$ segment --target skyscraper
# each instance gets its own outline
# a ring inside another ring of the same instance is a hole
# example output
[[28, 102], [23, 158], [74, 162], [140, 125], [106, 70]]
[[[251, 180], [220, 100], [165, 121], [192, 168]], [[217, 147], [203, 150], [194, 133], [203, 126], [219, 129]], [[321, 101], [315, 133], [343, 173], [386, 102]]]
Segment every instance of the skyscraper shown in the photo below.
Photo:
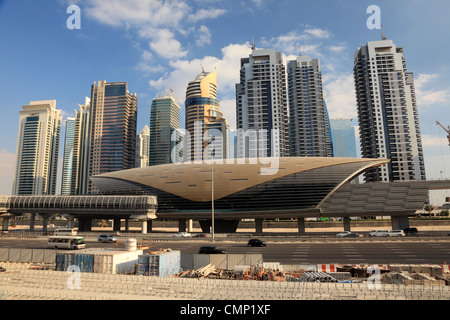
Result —
[[[186, 129], [190, 137], [185, 136], [186, 144], [189, 149], [185, 156], [187, 160], [204, 160], [212, 158], [217, 159], [226, 159], [228, 155], [228, 132], [229, 126], [227, 121], [224, 117], [219, 105], [219, 101], [217, 98], [217, 71], [209, 72], [202, 71], [193, 81], [189, 82], [186, 93], [186, 99], [185, 103], [186, 111]], [[205, 134], [210, 135], [205, 138]]]
[[23, 106], [20, 115], [16, 154], [16, 164], [12, 195], [53, 195], [56, 193], [57, 171], [59, 146], [60, 132], [62, 117], [59, 115], [61, 110], [56, 110], [56, 100], [51, 100], [47, 101], [32, 101], [29, 105]]
[[107, 83], [106, 81], [99, 81], [98, 83], [94, 83], [91, 88], [91, 100], [87, 141], [88, 154], [87, 155], [87, 169], [83, 174], [84, 184], [83, 193], [97, 193], [95, 186], [93, 186], [88, 177], [104, 173], [135, 168], [136, 136], [137, 108], [138, 100], [136, 94], [130, 94], [128, 90], [128, 84], [124, 82]]
[[403, 48], [397, 46], [390, 40], [386, 40], [383, 34], [383, 39], [379, 41], [372, 41], [357, 49], [354, 58], [354, 76], [357, 102], [362, 158], [384, 158], [391, 159], [390, 163], [369, 171], [364, 177], [367, 182], [378, 181], [419, 180], [425, 180], [425, 170], [421, 138], [413, 77], [412, 73], [407, 72], [406, 63]]
[[87, 152], [86, 138], [87, 132], [87, 125], [89, 114], [90, 98], [86, 97], [84, 105], [79, 105], [80, 110], [75, 110], [75, 117], [66, 118], [66, 128], [63, 165], [62, 175], [61, 192], [62, 195], [74, 195], [82, 193], [82, 174], [86, 167], [85, 157]]
[[144, 127], [136, 138], [136, 168], [145, 167], [149, 166], [149, 154], [150, 134], [150, 130], [149, 128], [146, 124]]
[[258, 49], [253, 48], [252, 53], [249, 57], [241, 59], [240, 82], [236, 86], [236, 120], [238, 132], [238, 157], [253, 157], [276, 156], [284, 157], [289, 155], [289, 123], [287, 95], [286, 62], [285, 55], [272, 49]]
[[161, 92], [158, 96], [153, 99], [150, 112], [150, 136], [149, 159], [149, 165], [151, 166], [172, 163], [171, 156], [171, 152], [174, 144], [172, 141], [172, 135], [175, 130], [179, 129], [180, 115], [180, 108], [175, 95], [171, 90], [169, 91]]
[[295, 60], [288, 62], [287, 66], [289, 101], [289, 116], [290, 126], [289, 130], [290, 142], [290, 155], [297, 157], [305, 156], [316, 157], [333, 157], [328, 115], [323, 95], [321, 68], [319, 59], [312, 59], [311, 57], [299, 55]]
[[64, 148], [63, 167], [62, 174], [61, 191], [61, 195], [70, 195], [71, 193], [72, 178], [72, 174], [74, 155], [74, 145], [76, 137], [75, 136], [75, 125], [76, 119], [72, 117], [68, 117], [66, 120], [66, 124], [65, 139]]

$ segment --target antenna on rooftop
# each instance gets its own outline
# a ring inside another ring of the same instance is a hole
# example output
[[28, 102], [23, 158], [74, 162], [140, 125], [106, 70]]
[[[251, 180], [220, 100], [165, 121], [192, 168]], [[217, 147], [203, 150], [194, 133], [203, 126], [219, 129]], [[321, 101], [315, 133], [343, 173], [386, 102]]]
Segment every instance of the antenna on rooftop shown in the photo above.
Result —
[[382, 33], [381, 39], [384, 40], [386, 40], [386, 37], [384, 33], [384, 29], [383, 25], [381, 25]]
[[255, 50], [256, 48], [254, 37], [254, 33], [252, 33], [252, 50]]
[[302, 56], [301, 45], [299, 45], [298, 48], [299, 52], [299, 56]]

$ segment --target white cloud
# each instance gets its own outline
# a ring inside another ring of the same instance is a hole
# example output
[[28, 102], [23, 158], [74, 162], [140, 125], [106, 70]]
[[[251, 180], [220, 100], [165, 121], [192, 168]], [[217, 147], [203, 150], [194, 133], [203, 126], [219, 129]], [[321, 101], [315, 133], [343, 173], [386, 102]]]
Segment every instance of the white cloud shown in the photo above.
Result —
[[181, 1], [168, 0], [164, 1], [156, 0], [130, 0], [126, 1], [118, 0], [93, 0], [87, 8], [87, 15], [105, 24], [114, 26], [127, 25], [132, 25], [136, 26], [145, 23], [154, 26], [162, 27], [177, 26], [190, 10], [189, 6], [185, 3]]
[[207, 71], [217, 70], [218, 76], [218, 95], [228, 96], [232, 95], [234, 96], [235, 84], [239, 82], [240, 59], [247, 56], [252, 52], [250, 46], [247, 42], [246, 44], [231, 44], [222, 49], [222, 58], [207, 56], [200, 59], [186, 60], [177, 60], [169, 63], [173, 70], [168, 74], [155, 81], [156, 80], [152, 80], [148, 83], [153, 87], [160, 90], [164, 90], [171, 87], [184, 102], [187, 84], [195, 78], [195, 76], [201, 72], [201, 65]]
[[417, 101], [419, 106], [424, 107], [429, 106], [433, 104], [440, 103], [445, 103], [450, 100], [450, 90], [445, 90], [427, 89], [434, 81], [434, 83], [438, 80], [439, 76], [438, 74], [419, 74], [415, 81], [415, 85]]
[[184, 51], [180, 42], [174, 38], [174, 33], [167, 29], [157, 29], [153, 35], [153, 41], [149, 42], [149, 47], [160, 56], [169, 59], [175, 59], [183, 57], [188, 53], [185, 49]]
[[330, 119], [338, 118], [353, 119], [357, 117], [356, 101], [355, 94], [353, 74], [344, 74], [336, 77], [332, 77], [328, 82], [324, 82], [324, 93]]
[[187, 86], [189, 82], [195, 79], [196, 75], [200, 73], [202, 67], [207, 71], [217, 70], [218, 97], [221, 103], [221, 109], [230, 124], [230, 128], [235, 128], [235, 86], [239, 81], [240, 59], [247, 56], [251, 53], [250, 43], [243, 44], [230, 44], [222, 49], [222, 57], [220, 58], [210, 56], [206, 56], [200, 59], [186, 60], [182, 59], [170, 62], [170, 66], [173, 70], [159, 79], [149, 81], [150, 86], [158, 90], [173, 89], [176, 94], [180, 99], [182, 104], [184, 103]]
[[209, 44], [211, 41], [211, 34], [207, 26], [203, 25], [201, 25], [197, 33], [197, 37], [196, 44], [201, 47], [202, 46], [206, 45], [204, 44]]
[[446, 138], [446, 134], [441, 136], [436, 136], [424, 134], [421, 135], [422, 139], [422, 143], [424, 147], [440, 147], [444, 146], [447, 147], [448, 143], [448, 139]]
[[202, 9], [193, 14], [191, 14], [187, 17], [190, 22], [197, 22], [201, 20], [208, 19], [213, 19], [218, 17], [226, 13], [227, 11], [223, 9], [216, 9], [212, 8], [214, 9]]
[[326, 39], [330, 37], [330, 33], [326, 30], [318, 28], [314, 28], [310, 29], [305, 29], [304, 31], [305, 33], [313, 36], [317, 38], [324, 39]]

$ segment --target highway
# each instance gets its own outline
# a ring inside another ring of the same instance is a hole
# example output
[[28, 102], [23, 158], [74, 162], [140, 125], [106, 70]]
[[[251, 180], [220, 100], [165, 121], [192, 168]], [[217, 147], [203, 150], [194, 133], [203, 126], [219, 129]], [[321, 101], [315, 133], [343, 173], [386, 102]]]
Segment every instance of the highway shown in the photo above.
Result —
[[[364, 264], [439, 264], [450, 263], [450, 242], [439, 240], [413, 241], [387, 241], [366, 242], [356, 241], [334, 242], [268, 242], [267, 247], [247, 247], [246, 242], [215, 241], [214, 246], [224, 249], [229, 253], [262, 253], [264, 262], [279, 262], [283, 264]], [[211, 245], [211, 240], [196, 240], [184, 239], [173, 241], [153, 242], [151, 249], [169, 248], [187, 253], [197, 253], [201, 245]], [[47, 248], [46, 239], [21, 239], [5, 238], [0, 240], [0, 248]], [[86, 239], [87, 248], [125, 248], [125, 240], [121, 240], [116, 244], [108, 244], [98, 243], [95, 238]]]

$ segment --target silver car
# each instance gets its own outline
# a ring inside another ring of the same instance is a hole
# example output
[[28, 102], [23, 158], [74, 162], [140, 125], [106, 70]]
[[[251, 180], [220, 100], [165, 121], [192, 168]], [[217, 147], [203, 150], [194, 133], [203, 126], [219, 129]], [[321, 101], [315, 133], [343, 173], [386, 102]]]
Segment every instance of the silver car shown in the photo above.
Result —
[[117, 240], [117, 238], [115, 236], [104, 234], [98, 236], [98, 241], [104, 243], [112, 242], [116, 242]]

